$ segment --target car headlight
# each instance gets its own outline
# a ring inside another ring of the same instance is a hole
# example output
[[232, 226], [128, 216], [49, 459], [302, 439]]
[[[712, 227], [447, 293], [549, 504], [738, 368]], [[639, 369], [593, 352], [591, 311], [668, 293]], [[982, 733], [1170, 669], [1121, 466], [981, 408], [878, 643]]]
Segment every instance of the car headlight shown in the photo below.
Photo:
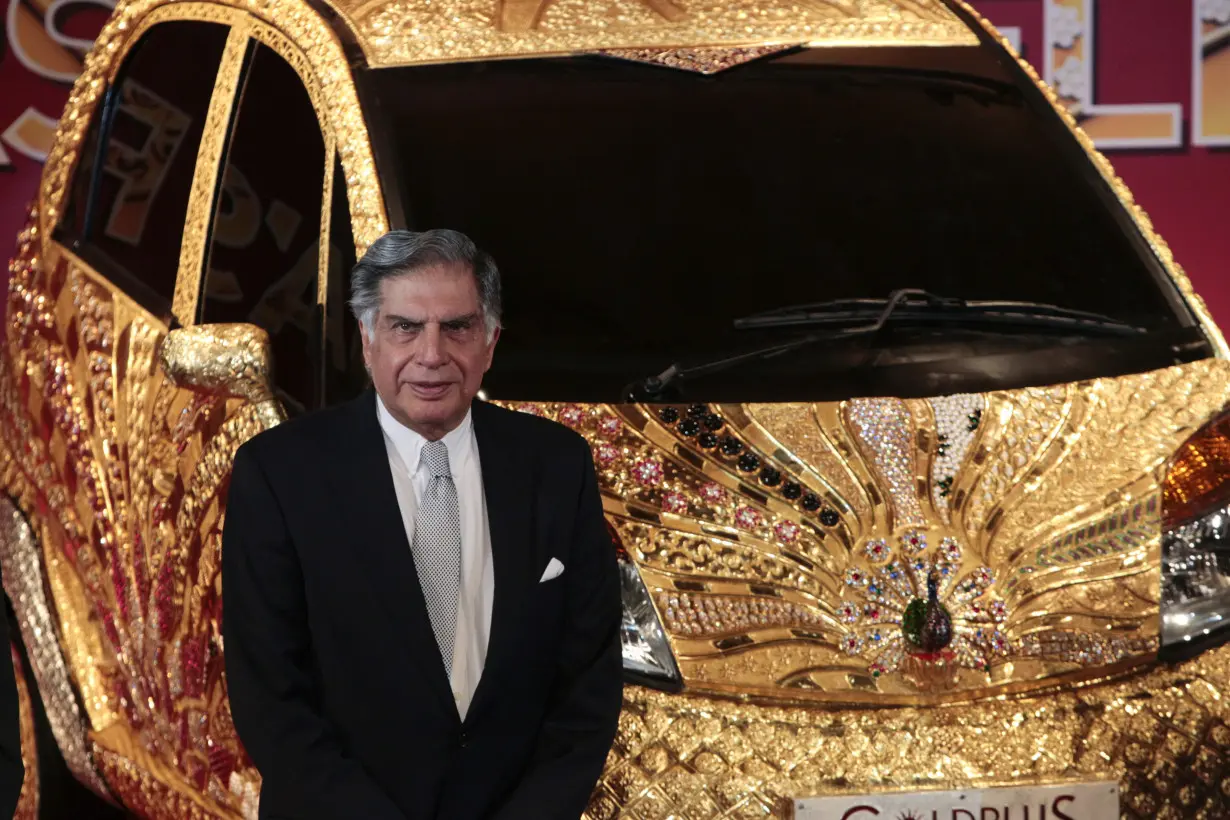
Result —
[[682, 682], [680, 673], [654, 604], [635, 563], [628, 554], [613, 529], [607, 526], [617, 552], [622, 603], [621, 644], [625, 677], [631, 682], [675, 692], [681, 688]]
[[1230, 624], [1230, 414], [1223, 414], [1197, 432], [1180, 447], [1170, 463], [1163, 486], [1162, 601], [1162, 647], [1177, 648], [1218, 638], [1221, 631]]

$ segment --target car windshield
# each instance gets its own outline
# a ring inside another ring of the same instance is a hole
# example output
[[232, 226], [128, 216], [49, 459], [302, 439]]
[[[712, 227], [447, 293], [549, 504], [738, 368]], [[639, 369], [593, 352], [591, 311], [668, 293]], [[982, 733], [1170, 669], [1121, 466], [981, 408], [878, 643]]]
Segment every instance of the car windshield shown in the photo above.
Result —
[[[1025, 301], [1102, 314], [1144, 329], [1144, 338], [1168, 339], [1194, 322], [1115, 209], [1103, 183], [1091, 180], [1078, 146], [983, 51], [965, 49], [805, 50], [770, 57], [711, 75], [601, 56], [382, 69], [368, 75], [379, 103], [377, 161], [406, 228], [451, 227], [464, 231], [495, 257], [504, 278], [505, 329], [487, 385], [493, 397], [610, 401], [630, 380], [656, 373], [672, 361], [705, 360], [789, 337], [790, 329], [735, 329], [734, 319], [774, 308], [846, 298], [882, 298], [899, 288], [917, 288], [957, 299]], [[938, 333], [932, 328], [918, 335], [897, 331], [861, 345], [926, 348], [925, 366], [935, 368], [947, 358], [1038, 349], [1056, 343], [1054, 331]], [[742, 377], [741, 401], [781, 395], [782, 379], [798, 400], [819, 397], [812, 385], [832, 384], [835, 347], [822, 345]]]

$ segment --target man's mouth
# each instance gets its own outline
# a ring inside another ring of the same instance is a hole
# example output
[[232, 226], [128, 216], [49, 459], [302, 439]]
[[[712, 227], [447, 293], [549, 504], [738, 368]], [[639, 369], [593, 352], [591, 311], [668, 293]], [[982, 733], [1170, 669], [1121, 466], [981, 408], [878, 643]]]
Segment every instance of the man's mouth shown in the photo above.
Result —
[[449, 382], [409, 382], [412, 391], [417, 397], [428, 399], [438, 398], [444, 395], [452, 384]]

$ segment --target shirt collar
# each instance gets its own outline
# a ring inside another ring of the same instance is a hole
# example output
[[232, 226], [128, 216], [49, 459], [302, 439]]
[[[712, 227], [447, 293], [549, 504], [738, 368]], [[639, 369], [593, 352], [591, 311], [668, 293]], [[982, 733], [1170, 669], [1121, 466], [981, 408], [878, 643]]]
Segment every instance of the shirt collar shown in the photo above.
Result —
[[[426, 440], [423, 436], [399, 422], [388, 410], [381, 397], [377, 393], [377, 412], [380, 425], [386, 437], [391, 443], [409, 474], [413, 475], [419, 470], [421, 449]], [[470, 456], [473, 443], [471, 414], [468, 409], [466, 415], [458, 426], [445, 435], [443, 440], [448, 452], [450, 473], [454, 476], [458, 475]]]

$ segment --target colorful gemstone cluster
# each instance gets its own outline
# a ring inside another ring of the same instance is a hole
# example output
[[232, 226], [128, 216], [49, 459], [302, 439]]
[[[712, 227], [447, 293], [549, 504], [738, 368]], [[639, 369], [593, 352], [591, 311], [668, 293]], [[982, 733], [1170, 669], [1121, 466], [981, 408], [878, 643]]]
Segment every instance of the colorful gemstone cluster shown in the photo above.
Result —
[[881, 538], [863, 544], [863, 553], [876, 565], [869, 569], [849, 567], [843, 577], [850, 594], [836, 607], [836, 618], [850, 629], [838, 644], [847, 654], [868, 656], [870, 674], [879, 675], [897, 671], [907, 659], [912, 668], [934, 664], [988, 671], [994, 659], [1007, 653], [1010, 643], [997, 627], [1009, 617], [1005, 602], [989, 595], [995, 579], [990, 568], [979, 566], [962, 572], [963, 549], [958, 541], [950, 535], [931, 548], [927, 532], [909, 529], [898, 536], [898, 548], [903, 559], [892, 560], [892, 548]]

